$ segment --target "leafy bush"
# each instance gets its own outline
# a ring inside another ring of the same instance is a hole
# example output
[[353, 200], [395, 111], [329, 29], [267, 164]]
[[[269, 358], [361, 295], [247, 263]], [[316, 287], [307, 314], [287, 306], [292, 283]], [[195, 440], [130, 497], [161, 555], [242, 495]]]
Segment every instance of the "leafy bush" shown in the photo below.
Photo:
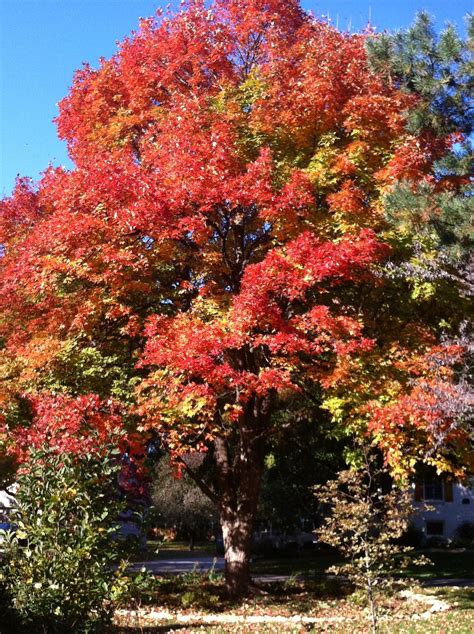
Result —
[[426, 538], [424, 545], [424, 547], [428, 549], [432, 548], [437, 549], [444, 549], [448, 547], [448, 541], [446, 537], [440, 536], [434, 535], [436, 536], [431, 536]]
[[393, 574], [403, 563], [398, 557], [412, 550], [396, 542], [407, 530], [413, 509], [409, 493], [395, 488], [384, 494], [381, 485], [385, 475], [383, 469], [378, 468], [375, 458], [366, 453], [363, 468], [341, 471], [336, 480], [329, 481], [326, 485], [316, 487], [317, 499], [329, 510], [324, 523], [317, 531], [318, 537], [324, 542], [337, 548], [346, 559], [345, 563], [332, 567], [328, 571], [344, 575], [353, 583], [357, 591], [353, 598], [355, 602], [363, 599], [370, 607], [373, 634], [378, 632], [379, 615], [378, 600], [381, 594], [388, 592], [395, 582]]
[[162, 584], [161, 578], [156, 576], [150, 571], [143, 567], [140, 571], [130, 576], [122, 575], [115, 575], [115, 583], [113, 589], [112, 601], [115, 608], [124, 608], [132, 610], [136, 610], [145, 605], [156, 603], [156, 598]]
[[5, 559], [2, 565], [0, 582], [4, 584], [16, 611], [26, 631], [54, 633], [100, 631], [111, 619], [115, 604], [129, 588], [123, 573], [126, 564], [121, 564], [114, 574], [112, 568], [118, 558], [117, 520], [121, 507], [117, 494], [117, 476], [120, 466], [117, 453], [110, 447], [103, 447], [95, 452], [79, 456], [62, 453], [44, 447], [38, 450], [31, 450], [31, 457], [18, 478], [17, 506], [12, 515], [17, 531], [4, 534]]
[[422, 545], [424, 540], [424, 536], [422, 531], [416, 527], [413, 523], [409, 523], [405, 531], [398, 541], [401, 545], [406, 546], [413, 548], [420, 548]]
[[474, 522], [464, 521], [457, 528], [455, 532], [455, 536], [457, 541], [461, 544], [465, 546], [470, 546], [474, 545]]

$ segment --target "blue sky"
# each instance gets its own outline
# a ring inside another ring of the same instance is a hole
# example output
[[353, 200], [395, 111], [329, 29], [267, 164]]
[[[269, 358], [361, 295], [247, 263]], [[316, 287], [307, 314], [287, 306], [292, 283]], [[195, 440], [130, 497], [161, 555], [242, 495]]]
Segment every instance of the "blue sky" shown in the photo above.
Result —
[[[70, 165], [64, 144], [57, 139], [55, 125], [51, 122], [57, 113], [56, 103], [68, 92], [74, 70], [86, 61], [95, 66], [100, 56], [109, 57], [114, 53], [117, 42], [137, 26], [139, 17], [146, 17], [153, 14], [158, 6], [166, 6], [166, 0], [0, 0], [0, 196], [10, 194], [17, 174], [36, 177], [50, 164]], [[408, 27], [417, 11], [425, 9], [435, 16], [439, 27], [448, 20], [463, 28], [462, 16], [473, 11], [473, 0], [316, 0], [303, 0], [303, 6], [319, 15], [327, 15], [342, 28], [347, 28], [350, 23], [353, 31], [365, 27], [370, 12], [373, 24], [379, 30]]]

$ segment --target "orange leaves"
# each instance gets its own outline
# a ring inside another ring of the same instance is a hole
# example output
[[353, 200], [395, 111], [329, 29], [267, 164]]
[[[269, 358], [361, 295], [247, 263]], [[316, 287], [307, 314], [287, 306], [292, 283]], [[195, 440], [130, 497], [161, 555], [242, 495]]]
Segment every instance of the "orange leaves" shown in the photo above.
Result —
[[384, 168], [380, 170], [376, 176], [379, 180], [392, 184], [398, 180], [405, 180], [417, 183], [426, 179], [431, 180], [430, 173], [434, 162], [439, 159], [450, 143], [449, 138], [434, 138], [429, 135], [415, 137], [410, 135], [402, 141], [395, 150], [392, 157], [388, 162]]
[[[397, 178], [425, 179], [446, 141], [405, 131], [405, 110], [413, 105], [412, 97], [387, 86], [368, 69], [364, 36], [342, 32], [305, 14], [296, 0], [217, 0], [211, 5], [195, 0], [175, 15], [142, 20], [139, 30], [120, 44], [117, 53], [94, 70], [86, 66], [76, 74], [69, 95], [61, 102], [57, 128], [76, 163], [74, 170], [47, 169], [37, 188], [21, 180], [11, 198], [1, 202], [0, 241], [5, 249], [0, 272], [1, 329], [9, 367], [16, 367], [11, 386], [19, 376], [27, 377], [34, 392], [60, 349], [70, 341], [93, 348], [101, 358], [114, 359], [126, 376], [117, 388], [133, 421], [138, 415], [140, 428], [168, 429], [170, 449], [199, 444], [259, 417], [259, 402], [276, 402], [305, 382], [330, 387], [349, 378], [360, 355], [375, 354], [374, 321], [366, 307], [374, 288], [385, 283], [371, 274], [371, 267], [389, 254], [377, 233], [381, 227], [381, 194]], [[37, 419], [65, 429], [65, 417], [55, 417], [45, 405]], [[84, 416], [100, 426], [99, 405], [92, 404]], [[60, 413], [68, 404], [48, 397]], [[64, 391], [84, 384], [71, 378]], [[23, 366], [19, 369], [10, 359], [17, 352]], [[77, 422], [75, 395], [69, 405]]]
[[75, 160], [79, 161], [84, 149], [84, 144], [105, 144], [116, 143], [119, 139], [112, 136], [111, 132], [113, 128], [110, 124], [114, 121], [127, 106], [128, 91], [118, 71], [115, 60], [108, 61], [102, 60], [100, 69], [96, 71], [86, 65], [74, 74], [73, 89], [70, 95], [62, 100], [59, 105], [60, 114], [57, 119], [59, 137], [67, 141], [70, 154]]
[[329, 208], [333, 211], [341, 211], [350, 214], [355, 214], [363, 212], [366, 207], [366, 198], [364, 192], [359, 188], [355, 184], [352, 180], [347, 180], [342, 185], [339, 191], [328, 196]]
[[178, 104], [188, 96], [218, 91], [219, 80], [231, 75], [231, 66], [227, 58], [228, 46], [223, 30], [218, 28], [212, 14], [198, 2], [173, 18], [142, 20], [138, 31], [120, 45], [119, 52], [109, 60], [102, 60], [98, 70], [94, 71], [87, 67], [76, 73], [71, 93], [60, 104], [60, 114], [57, 120], [60, 137], [66, 140], [73, 158], [82, 162], [88, 146], [101, 147], [119, 153], [134, 151], [137, 140], [150, 124], [154, 122], [161, 107]]
[[385, 92], [375, 78], [371, 76], [368, 80], [373, 82], [374, 92], [363, 95], [356, 95], [349, 100], [344, 108], [345, 119], [344, 124], [345, 129], [353, 134], [355, 138], [369, 141], [371, 144], [387, 148], [392, 139], [404, 134], [405, 126], [405, 112], [410, 108], [415, 106], [417, 99], [412, 95], [395, 92]]
[[234, 33], [240, 45], [245, 46], [252, 38], [260, 34], [271, 41], [273, 36], [288, 37], [297, 32], [304, 22], [304, 14], [297, 0], [248, 0], [244, 2], [237, 0], [217, 0], [216, 5], [217, 12], [228, 27], [231, 33]]
[[[141, 368], [155, 368], [140, 392], [140, 412], [144, 417], [171, 423], [172, 417], [186, 426], [192, 418], [208, 427], [213, 419], [213, 413], [235, 420], [236, 409], [254, 398], [263, 398], [272, 393], [282, 394], [298, 390], [298, 378], [303, 373], [314, 380], [320, 380], [337, 359], [370, 350], [373, 342], [362, 335], [362, 324], [347, 315], [336, 313], [324, 304], [314, 305], [307, 295], [317, 289], [358, 278], [385, 251], [370, 231], [335, 243], [322, 243], [309, 232], [304, 233], [281, 249], [272, 249], [260, 263], [248, 266], [242, 279], [241, 290], [228, 305], [213, 305], [210, 298], [201, 296], [189, 311], [170, 317], [154, 317], [149, 320], [145, 333], [147, 340], [140, 363]], [[208, 303], [207, 313], [202, 305]]]

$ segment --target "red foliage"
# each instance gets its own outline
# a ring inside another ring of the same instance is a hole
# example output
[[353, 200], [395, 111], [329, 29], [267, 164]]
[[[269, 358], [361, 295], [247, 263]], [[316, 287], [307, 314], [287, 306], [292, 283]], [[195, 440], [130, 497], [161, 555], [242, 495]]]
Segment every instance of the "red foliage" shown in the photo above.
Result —
[[[386, 404], [378, 402], [371, 403], [368, 410], [370, 416], [368, 430], [377, 437], [379, 444], [384, 451], [387, 461], [393, 466], [413, 459], [409, 466], [413, 468], [416, 463], [416, 456], [421, 452], [441, 470], [450, 467], [449, 462], [443, 462], [443, 450], [450, 447], [456, 449], [460, 465], [469, 463], [466, 457], [471, 453], [470, 433], [463, 421], [471, 416], [474, 403], [472, 390], [466, 380], [456, 376], [455, 367], [465, 362], [466, 348], [458, 344], [431, 347], [425, 354], [415, 359], [410, 368], [411, 380], [399, 390], [398, 396]], [[462, 475], [462, 467], [458, 471]]]
[[32, 393], [33, 423], [13, 433], [21, 450], [46, 438], [77, 451], [80, 436], [93, 426], [104, 434], [118, 422], [115, 410], [96, 395], [80, 395], [81, 388], [67, 386], [72, 396], [52, 396], [42, 383], [44, 372], [54, 372], [58, 358], [68, 343], [118, 355], [133, 379], [120, 409], [139, 427], [167, 430], [170, 449], [186, 448], [198, 431], [197, 450], [219, 434], [228, 437], [228, 424], [264, 426], [254, 413], [299, 388], [302, 379], [320, 383], [345, 373], [349, 359], [365, 354], [375, 345], [351, 296], [361, 284], [378, 285], [371, 268], [389, 253], [378, 234], [383, 222], [378, 213], [381, 192], [396, 178], [424, 179], [439, 152], [440, 140], [409, 135], [404, 128], [404, 112], [413, 105], [413, 98], [387, 86], [369, 70], [364, 47], [365, 36], [344, 33], [305, 14], [295, 0], [218, 0], [209, 8], [195, 0], [177, 15], [142, 20], [139, 30], [121, 43], [114, 57], [76, 72], [70, 92], [62, 101], [57, 121], [59, 136], [67, 142], [75, 167], [71, 171], [48, 169], [37, 186], [20, 179], [11, 198], [1, 202], [0, 240], [5, 249], [0, 272], [1, 335], [5, 340], [4, 361], [8, 377], [2, 398], [6, 404], [17, 391]]
[[122, 423], [120, 414], [116, 406], [111, 402], [102, 403], [98, 396], [93, 394], [83, 395], [74, 398], [66, 395], [55, 395], [42, 392], [38, 395], [23, 395], [24, 400], [28, 402], [31, 409], [31, 424], [26, 427], [21, 426], [7, 430], [3, 428], [0, 432], [5, 435], [9, 454], [13, 453], [20, 462], [27, 457], [29, 449], [33, 447], [37, 448], [46, 442], [48, 446], [60, 452], [75, 453], [79, 454], [94, 450], [102, 443], [109, 443], [114, 437], [118, 440], [122, 431]]

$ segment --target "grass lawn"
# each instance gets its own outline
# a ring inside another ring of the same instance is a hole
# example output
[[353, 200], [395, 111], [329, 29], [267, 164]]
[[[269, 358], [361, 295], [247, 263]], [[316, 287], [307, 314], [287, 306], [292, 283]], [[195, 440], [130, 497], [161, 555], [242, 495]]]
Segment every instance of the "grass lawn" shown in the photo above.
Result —
[[[301, 576], [308, 579], [323, 577], [328, 567], [343, 560], [335, 554], [323, 551], [309, 550], [290, 555], [274, 557], [256, 557], [252, 564], [252, 575], [276, 575]], [[434, 565], [411, 565], [399, 572], [400, 576], [413, 578], [421, 581], [433, 579], [454, 579], [459, 578], [474, 579], [474, 551], [444, 551], [414, 553], [414, 557], [423, 554], [432, 561]], [[215, 556], [215, 545], [211, 542], [197, 542], [194, 551], [189, 551], [188, 546], [185, 542], [167, 542], [163, 543], [150, 540], [148, 544], [148, 550], [145, 554], [140, 553], [136, 556], [136, 560], [144, 560], [177, 559], [186, 558], [193, 554], [197, 556]]]
[[147, 550], [145, 553], [141, 552], [134, 557], [135, 559], [144, 560], [177, 559], [186, 558], [193, 554], [197, 556], [215, 556], [216, 550], [213, 542], [196, 542], [194, 550], [190, 551], [187, 542], [180, 542], [176, 541], [170, 542], [162, 542], [155, 540], [147, 540]]
[[419, 580], [440, 579], [454, 579], [459, 578], [474, 579], [474, 551], [466, 551], [462, 552], [450, 551], [442, 551], [438, 552], [423, 552], [433, 563], [433, 565], [421, 566], [411, 565], [402, 574]]
[[[421, 566], [411, 565], [407, 568], [400, 571], [400, 576], [414, 578], [421, 581], [432, 579], [454, 579], [459, 578], [474, 579], [474, 551], [455, 552], [457, 551], [428, 552], [416, 553], [412, 556], [416, 558], [421, 553], [432, 561], [434, 565], [425, 565]], [[307, 578], [317, 578], [322, 576], [327, 568], [341, 561], [341, 558], [333, 554], [315, 551], [309, 551], [296, 556], [258, 559], [252, 564], [252, 572], [256, 575], [262, 574], [281, 575], [298, 575]]]
[[296, 575], [308, 578], [324, 576], [326, 569], [342, 560], [338, 555], [331, 553], [310, 550], [291, 556], [284, 556], [265, 558], [256, 558], [253, 563], [251, 568], [254, 575]]

